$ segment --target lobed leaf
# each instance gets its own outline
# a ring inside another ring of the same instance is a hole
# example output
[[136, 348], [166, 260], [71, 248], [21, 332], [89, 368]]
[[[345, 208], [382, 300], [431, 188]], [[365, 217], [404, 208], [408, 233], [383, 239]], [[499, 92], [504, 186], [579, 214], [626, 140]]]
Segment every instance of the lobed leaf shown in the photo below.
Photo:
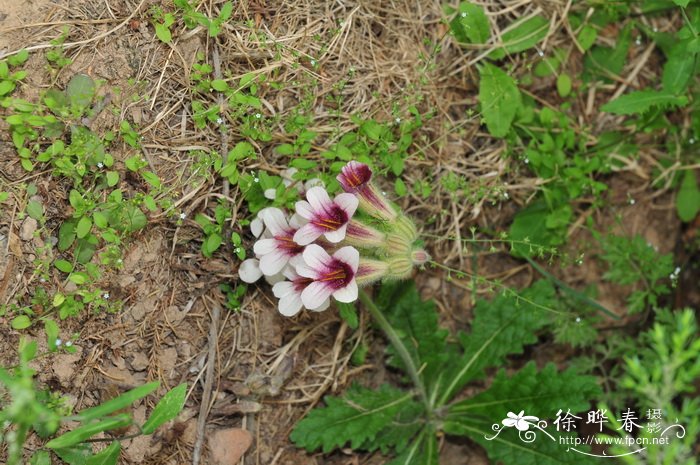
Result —
[[664, 108], [685, 106], [688, 102], [687, 96], [679, 96], [666, 91], [642, 90], [633, 92], [621, 96], [614, 100], [603, 105], [600, 110], [620, 115], [641, 114], [646, 112], [653, 108]]

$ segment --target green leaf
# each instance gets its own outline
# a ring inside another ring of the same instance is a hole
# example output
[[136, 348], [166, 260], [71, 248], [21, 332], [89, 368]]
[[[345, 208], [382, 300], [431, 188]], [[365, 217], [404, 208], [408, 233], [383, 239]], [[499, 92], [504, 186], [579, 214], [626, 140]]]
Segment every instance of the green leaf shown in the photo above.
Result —
[[460, 42], [478, 44], [485, 44], [488, 40], [490, 36], [490, 26], [485, 13], [482, 7], [466, 1], [460, 3], [458, 11], [450, 23], [450, 27], [456, 39]]
[[215, 90], [220, 92], [224, 92], [228, 90], [229, 88], [228, 84], [224, 80], [220, 79], [216, 79], [211, 81], [211, 87]]
[[584, 51], [588, 51], [595, 42], [597, 37], [597, 30], [593, 26], [589, 25], [585, 25], [581, 30], [577, 38], [579, 44]]
[[149, 171], [142, 171], [142, 175], [146, 182], [155, 188], [160, 188], [161, 186], [161, 180], [156, 174]]
[[172, 39], [172, 35], [169, 27], [164, 24], [159, 23], [155, 23], [155, 29], [156, 35], [158, 39], [165, 43], [170, 43]]
[[205, 257], [211, 257], [214, 252], [218, 249], [223, 241], [221, 234], [215, 234], [208, 235], [202, 245], [202, 252]]
[[674, 3], [679, 6], [684, 8], [687, 7], [690, 2], [690, 0], [673, 0]]
[[563, 234], [566, 229], [548, 228], [547, 223], [547, 218], [551, 212], [544, 201], [537, 200], [518, 212], [515, 217], [509, 231], [509, 236], [513, 241], [511, 253], [516, 257], [520, 257], [537, 255], [543, 248], [558, 245], [564, 242]]
[[134, 232], [145, 227], [148, 222], [148, 220], [144, 213], [137, 207], [133, 205], [129, 204], [124, 207], [124, 223], [120, 226], [123, 227], [129, 232]]
[[130, 425], [132, 421], [131, 417], [125, 414], [121, 414], [116, 416], [104, 419], [97, 422], [81, 426], [54, 439], [45, 444], [45, 447], [52, 449], [70, 447], [86, 440], [97, 434], [102, 432], [124, 427]]
[[676, 207], [679, 218], [684, 222], [689, 222], [693, 220], [700, 210], [700, 191], [698, 188], [698, 184], [694, 170], [685, 170], [678, 194], [676, 198]]
[[77, 238], [81, 239], [88, 235], [92, 227], [92, 222], [91, 218], [87, 216], [83, 216], [79, 220], [75, 229], [75, 231]]
[[26, 315], [22, 315], [15, 317], [11, 322], [11, 327], [16, 330], [20, 330], [25, 329], [31, 326], [31, 322], [30, 318]]
[[9, 192], [0, 191], [0, 203], [5, 202], [9, 197]]
[[370, 389], [352, 385], [343, 397], [325, 396], [326, 407], [313, 410], [296, 425], [289, 438], [298, 446], [311, 451], [321, 448], [324, 453], [332, 450], [337, 447], [343, 447], [346, 443], [350, 442], [352, 448], [358, 448], [367, 441], [371, 440], [385, 428], [390, 425], [397, 413], [406, 405], [410, 405], [413, 395], [387, 385], [383, 385], [377, 389]]
[[54, 320], [50, 319], [46, 319], [44, 322], [44, 327], [47, 339], [47, 344], [48, 348], [52, 351], [56, 349], [56, 340], [59, 334], [59, 329], [57, 324]]
[[118, 183], [119, 179], [119, 175], [117, 172], [113, 171], [108, 171], [106, 174], [107, 185], [110, 187], [113, 187]]
[[120, 454], [121, 446], [119, 441], [115, 440], [109, 446], [98, 453], [87, 459], [86, 465], [116, 465], [118, 461]]
[[621, 96], [614, 100], [603, 105], [600, 110], [620, 115], [639, 114], [644, 113], [653, 108], [663, 108], [685, 106], [688, 102], [687, 96], [679, 96], [663, 91], [644, 90], [640, 91], [636, 91]]
[[571, 92], [572, 88], [572, 82], [571, 77], [567, 74], [563, 73], [558, 76], [556, 86], [557, 84], [557, 89], [560, 96], [564, 98], [568, 96]]
[[407, 193], [407, 188], [404, 182], [399, 178], [398, 177], [395, 181], [395, 191], [398, 196], [402, 197], [406, 195]]
[[4, 80], [0, 81], [0, 97], [8, 94], [14, 90], [16, 85], [13, 81], [7, 80]]
[[59, 259], [54, 262], [54, 266], [60, 271], [64, 272], [65, 273], [69, 273], [73, 271], [73, 267], [72, 263], [68, 261], [63, 259]]
[[485, 391], [475, 396], [456, 403], [451, 406], [446, 419], [445, 430], [448, 434], [466, 435], [484, 447], [493, 463], [514, 463], [526, 465], [587, 464], [589, 459], [575, 453], [566, 453], [567, 446], [553, 442], [542, 433], [538, 433], [538, 439], [530, 444], [524, 444], [512, 428], [506, 428], [492, 441], [485, 438], [495, 436], [491, 424], [500, 424], [507, 416], [508, 412], [520, 412], [540, 418], [554, 418], [559, 409], [569, 409], [573, 412], [580, 412], [589, 408], [591, 399], [595, 399], [601, 392], [595, 377], [579, 375], [573, 368], [559, 373], [554, 364], [548, 364], [538, 373], [535, 362], [530, 361], [523, 369], [510, 377], [503, 368], [499, 371], [490, 387]]
[[513, 120], [521, 104], [521, 96], [514, 79], [499, 68], [489, 63], [485, 63], [479, 70], [480, 74], [479, 100], [481, 104], [481, 111], [489, 131], [494, 137], [503, 137], [508, 134]]
[[29, 465], [51, 465], [51, 461], [49, 452], [44, 450], [37, 450], [31, 457], [29, 461]]
[[664, 92], [677, 95], [683, 93], [686, 89], [695, 71], [697, 60], [697, 53], [688, 53], [686, 40], [673, 47], [666, 63], [664, 64], [662, 78], [662, 87]]
[[64, 251], [68, 249], [76, 239], [75, 230], [75, 226], [76, 224], [74, 220], [69, 220], [61, 224], [59, 229], [58, 238], [58, 242], [57, 246], [59, 251]]
[[353, 303], [348, 303], [336, 302], [336, 306], [338, 307], [340, 316], [347, 324], [353, 330], [359, 328], [359, 321], [357, 313], [357, 309]]
[[[80, 422], [86, 422], [97, 419], [104, 416], [129, 406], [135, 401], [144, 397], [157, 389], [160, 384], [157, 380], [138, 387], [124, 393], [113, 399], [107, 401], [97, 406], [83, 410], [76, 415]], [[59, 447], [66, 447], [64, 446], [56, 446]]]
[[85, 74], [77, 74], [72, 77], [67, 86], [66, 93], [72, 104], [81, 108], [85, 108], [89, 106], [94, 98], [96, 87], [92, 78]]
[[[422, 301], [414, 283], [410, 280], [405, 282], [393, 283], [383, 285], [380, 292], [375, 301], [391, 324], [399, 334], [417, 367], [424, 367], [421, 372], [421, 376], [429, 393], [438, 379], [450, 357], [450, 353], [446, 349], [447, 330], [439, 328], [435, 304], [433, 300]], [[403, 369], [403, 363], [395, 354], [392, 347], [387, 350], [391, 356], [389, 363], [393, 366]]]
[[469, 382], [482, 377], [486, 368], [504, 363], [506, 355], [522, 353], [524, 346], [537, 342], [537, 332], [551, 321], [551, 315], [545, 310], [555, 298], [555, 290], [549, 281], [541, 280], [516, 295], [513, 290], [499, 295], [490, 301], [478, 300], [474, 310], [474, 319], [470, 333], [460, 333], [459, 338], [464, 351], [459, 361], [449, 372], [443, 372], [438, 375], [441, 385], [440, 404], [445, 403], [465, 385]]
[[42, 219], [44, 211], [42, 205], [38, 201], [32, 200], [28, 202], [26, 209], [28, 215], [32, 218], [38, 221]]
[[54, 449], [53, 452], [57, 455], [64, 461], [70, 465], [87, 465], [87, 461], [92, 455], [92, 449], [90, 444], [80, 444], [71, 447]]
[[490, 57], [494, 59], [500, 59], [504, 57], [509, 53], [517, 53], [531, 48], [544, 39], [548, 33], [549, 27], [549, 21], [545, 18], [541, 16], [535, 16], [525, 20], [518, 20], [509, 26], [509, 30], [501, 35], [501, 39], [504, 45], [490, 54]]
[[182, 383], [165, 394], [155, 407], [150, 416], [141, 428], [142, 434], [151, 434], [161, 425], [175, 418], [181, 412], [186, 400], [187, 388], [186, 383]]
[[430, 428], [426, 428], [422, 433], [403, 453], [386, 465], [439, 465], [439, 450], [437, 440], [437, 435]]

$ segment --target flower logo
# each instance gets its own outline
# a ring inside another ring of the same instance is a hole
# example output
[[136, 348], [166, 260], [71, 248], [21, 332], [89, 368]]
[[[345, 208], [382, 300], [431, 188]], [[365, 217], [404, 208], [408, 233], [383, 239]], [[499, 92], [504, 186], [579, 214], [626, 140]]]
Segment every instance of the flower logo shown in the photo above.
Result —
[[524, 410], [521, 410], [517, 415], [512, 412], [507, 412], [507, 418], [502, 420], [502, 424], [507, 427], [516, 427], [520, 431], [527, 431], [532, 423], [535, 423], [539, 421], [539, 418], [534, 416], [524, 416]]

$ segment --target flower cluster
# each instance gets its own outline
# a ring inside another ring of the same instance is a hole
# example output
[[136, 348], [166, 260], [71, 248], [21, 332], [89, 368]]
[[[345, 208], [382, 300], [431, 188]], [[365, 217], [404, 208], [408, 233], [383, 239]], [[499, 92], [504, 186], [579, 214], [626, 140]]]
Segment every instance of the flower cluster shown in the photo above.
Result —
[[331, 297], [340, 302], [350, 303], [358, 299], [358, 288], [382, 279], [404, 279], [410, 276], [414, 266], [426, 263], [429, 259], [428, 253], [416, 246], [418, 235], [414, 223], [397, 209], [374, 185], [370, 168], [362, 163], [351, 161], [342, 170], [337, 179], [345, 192], [331, 198], [323, 186], [316, 184], [305, 189], [306, 199], [296, 203], [295, 212], [288, 217], [280, 208], [264, 208], [251, 224], [252, 233], [258, 239], [254, 245], [255, 258], [245, 260], [239, 270], [239, 276], [244, 282], [252, 283], [264, 276], [273, 286], [273, 293], [279, 300], [279, 311], [286, 316], [293, 316], [303, 308], [314, 311], [323, 311], [330, 305]]

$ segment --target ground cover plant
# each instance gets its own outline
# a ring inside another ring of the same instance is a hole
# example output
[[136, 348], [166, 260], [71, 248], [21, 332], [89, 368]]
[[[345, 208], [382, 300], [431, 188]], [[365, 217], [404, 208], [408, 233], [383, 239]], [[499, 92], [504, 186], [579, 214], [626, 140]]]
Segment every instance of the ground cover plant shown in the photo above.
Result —
[[700, 5], [693, 0], [530, 2], [483, 1], [367, 2], [180, 0], [37, 1], [0, 7], [0, 462], [43, 464], [459, 464], [698, 463], [700, 356], [697, 317], [700, 189], [698, 185]]

